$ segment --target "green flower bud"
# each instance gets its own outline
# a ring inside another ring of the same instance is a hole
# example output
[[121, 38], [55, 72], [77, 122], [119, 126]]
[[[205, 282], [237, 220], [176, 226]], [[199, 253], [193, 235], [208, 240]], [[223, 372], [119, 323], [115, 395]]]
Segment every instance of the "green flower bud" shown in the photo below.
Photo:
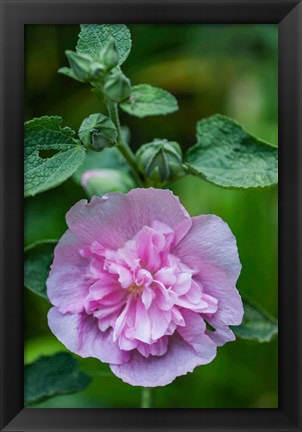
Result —
[[90, 116], [83, 120], [78, 133], [80, 139], [86, 148], [96, 151], [100, 151], [107, 147], [111, 147], [115, 145], [117, 137], [117, 132], [116, 128], [114, 124], [110, 118], [101, 114], [95, 113], [97, 114], [91, 114]]
[[70, 66], [72, 72], [75, 78], [79, 80], [84, 82], [88, 82], [97, 81], [103, 77], [104, 73], [104, 66], [100, 63], [94, 60], [91, 56], [84, 54], [71, 51], [66, 51], [66, 55], [68, 59]]
[[133, 179], [125, 172], [112, 169], [95, 169], [84, 172], [81, 179], [81, 183], [86, 192], [89, 197], [96, 195], [101, 196], [109, 192], [119, 192], [126, 193], [135, 186]]
[[112, 36], [109, 40], [101, 53], [102, 60], [106, 70], [110, 70], [118, 65], [119, 57], [117, 48], [115, 40]]
[[131, 89], [131, 84], [129, 79], [120, 71], [115, 71], [106, 76], [105, 81], [104, 87], [104, 91], [107, 96], [114, 101], [119, 102], [129, 97]]
[[103, 79], [104, 77], [104, 66], [100, 63], [96, 61], [93, 61], [90, 66], [91, 81], [98, 81]]
[[137, 156], [138, 168], [145, 176], [151, 185], [155, 183], [162, 183], [166, 181], [177, 177], [181, 173], [183, 172], [182, 159], [182, 152], [178, 142], [171, 142], [165, 139], [155, 139], [154, 141], [143, 145], [138, 150], [136, 154]]

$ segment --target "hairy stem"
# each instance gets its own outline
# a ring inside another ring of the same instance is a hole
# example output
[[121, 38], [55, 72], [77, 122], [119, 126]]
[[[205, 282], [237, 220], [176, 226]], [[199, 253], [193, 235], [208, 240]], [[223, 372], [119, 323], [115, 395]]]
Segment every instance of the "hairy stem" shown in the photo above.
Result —
[[134, 153], [131, 149], [123, 140], [121, 135], [121, 131], [119, 117], [118, 112], [117, 103], [108, 98], [107, 99], [107, 107], [109, 115], [117, 130], [117, 142], [116, 146], [117, 148], [128, 163], [131, 169], [133, 175], [136, 181], [139, 186], [144, 186], [141, 178], [138, 172], [137, 165]]
[[147, 387], [142, 387], [141, 400], [141, 408], [151, 408], [152, 406], [152, 389]]

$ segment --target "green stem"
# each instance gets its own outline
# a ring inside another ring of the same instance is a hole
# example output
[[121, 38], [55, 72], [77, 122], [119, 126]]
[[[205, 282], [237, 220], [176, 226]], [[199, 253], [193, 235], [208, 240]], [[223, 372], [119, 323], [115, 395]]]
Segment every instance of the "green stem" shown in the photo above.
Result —
[[147, 387], [142, 387], [141, 400], [141, 408], [151, 408], [152, 406], [152, 389]]
[[136, 181], [139, 186], [144, 186], [141, 178], [138, 172], [136, 160], [135, 156], [133, 152], [130, 148], [123, 140], [121, 134], [120, 124], [118, 112], [117, 103], [108, 98], [107, 97], [106, 103], [107, 101], [107, 106], [108, 112], [112, 121], [116, 127], [117, 131], [117, 142], [116, 146], [117, 148], [128, 163], [131, 169], [133, 175]]

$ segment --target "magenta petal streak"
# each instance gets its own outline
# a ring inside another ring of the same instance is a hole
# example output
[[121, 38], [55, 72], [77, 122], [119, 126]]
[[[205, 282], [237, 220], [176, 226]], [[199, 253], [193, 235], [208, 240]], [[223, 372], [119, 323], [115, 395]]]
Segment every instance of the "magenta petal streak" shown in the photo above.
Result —
[[[51, 330], [68, 349], [83, 357], [95, 357], [110, 364], [112, 371], [124, 381], [131, 384], [150, 387], [167, 385], [178, 376], [192, 371], [196, 366], [210, 363], [216, 355], [216, 347], [236, 338], [228, 325], [238, 325], [242, 322], [243, 310], [240, 296], [235, 286], [241, 268], [235, 239], [228, 226], [220, 218], [210, 215], [191, 218], [175, 196], [169, 190], [151, 189], [136, 189], [126, 194], [112, 193], [102, 197], [94, 197], [88, 204], [86, 200], [79, 201], [68, 213], [66, 217], [69, 229], [59, 241], [47, 283], [48, 296], [54, 307], [49, 311], [48, 320]], [[209, 331], [206, 322], [212, 327]]]

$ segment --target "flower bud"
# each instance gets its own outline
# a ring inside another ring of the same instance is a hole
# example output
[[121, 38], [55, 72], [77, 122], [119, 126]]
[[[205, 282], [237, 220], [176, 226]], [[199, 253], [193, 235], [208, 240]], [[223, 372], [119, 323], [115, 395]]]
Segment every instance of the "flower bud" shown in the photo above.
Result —
[[96, 169], [87, 171], [83, 174], [81, 179], [81, 183], [86, 192], [89, 197], [96, 195], [101, 196], [109, 192], [120, 192], [125, 193], [132, 189], [135, 185], [131, 177], [127, 173], [120, 171], [112, 169]]
[[103, 58], [103, 63], [106, 69], [106, 70], [110, 70], [118, 65], [119, 56], [115, 40], [113, 37], [111, 37], [104, 48], [101, 54], [102, 60]]
[[131, 84], [129, 79], [120, 71], [116, 71], [106, 76], [104, 87], [104, 91], [107, 96], [115, 102], [119, 102], [127, 98], [130, 94], [131, 88]]
[[86, 54], [79, 53], [71, 51], [66, 51], [66, 55], [68, 59], [71, 69], [76, 79], [86, 82], [90, 82], [97, 81], [104, 76], [104, 66], [100, 63], [96, 61], [90, 56]]
[[183, 172], [182, 159], [182, 152], [178, 142], [171, 142], [164, 139], [157, 139], [152, 142], [143, 145], [136, 153], [139, 170], [144, 174], [149, 181], [150, 184], [159, 183], [175, 178], [181, 173]]
[[78, 133], [80, 139], [86, 148], [96, 151], [100, 151], [107, 147], [111, 147], [115, 145], [117, 137], [117, 132], [116, 128], [114, 124], [110, 118], [101, 114], [95, 113], [97, 114], [91, 114], [90, 116], [83, 120]]

